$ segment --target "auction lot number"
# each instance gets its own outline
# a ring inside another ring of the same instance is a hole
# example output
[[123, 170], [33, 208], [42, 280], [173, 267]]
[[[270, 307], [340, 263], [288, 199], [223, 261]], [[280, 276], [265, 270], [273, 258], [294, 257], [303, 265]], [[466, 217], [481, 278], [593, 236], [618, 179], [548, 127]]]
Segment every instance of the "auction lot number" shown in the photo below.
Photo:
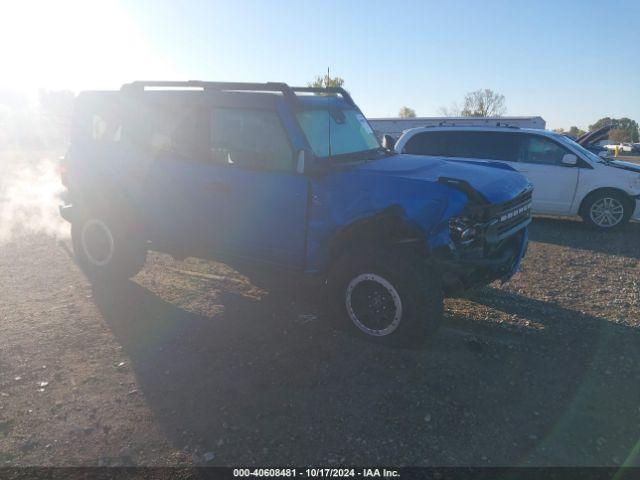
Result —
[[400, 476], [398, 472], [394, 470], [380, 469], [328, 468], [308, 468], [304, 469], [288, 468], [265, 468], [249, 469], [237, 468], [233, 470], [233, 477], [295, 477], [318, 478], [371, 477], [382, 477], [387, 478]]

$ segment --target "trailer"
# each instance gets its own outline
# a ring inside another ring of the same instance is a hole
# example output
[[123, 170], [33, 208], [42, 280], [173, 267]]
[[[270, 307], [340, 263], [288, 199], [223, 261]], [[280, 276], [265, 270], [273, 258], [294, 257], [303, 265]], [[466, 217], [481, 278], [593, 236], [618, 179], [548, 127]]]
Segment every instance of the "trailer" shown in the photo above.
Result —
[[417, 127], [434, 126], [516, 126], [522, 128], [546, 129], [546, 122], [541, 116], [510, 116], [508, 117], [425, 117], [403, 118], [399, 117], [381, 118], [368, 118], [369, 122], [379, 138], [386, 134], [390, 135], [397, 140], [404, 130]]

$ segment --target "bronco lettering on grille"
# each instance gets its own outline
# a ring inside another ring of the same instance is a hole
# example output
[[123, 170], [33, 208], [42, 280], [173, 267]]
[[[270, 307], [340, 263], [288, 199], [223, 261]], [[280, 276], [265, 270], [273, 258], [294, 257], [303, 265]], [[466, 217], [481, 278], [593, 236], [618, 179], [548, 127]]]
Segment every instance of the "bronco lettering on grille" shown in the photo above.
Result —
[[531, 203], [530, 202], [520, 207], [510, 211], [502, 215], [501, 216], [499, 222], [503, 222], [509, 220], [522, 214], [528, 211], [531, 207]]

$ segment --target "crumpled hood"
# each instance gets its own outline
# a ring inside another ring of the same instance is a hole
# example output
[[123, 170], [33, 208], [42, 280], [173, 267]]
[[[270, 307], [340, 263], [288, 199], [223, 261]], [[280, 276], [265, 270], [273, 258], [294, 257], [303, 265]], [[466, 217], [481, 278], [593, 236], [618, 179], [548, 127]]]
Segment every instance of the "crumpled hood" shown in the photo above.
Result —
[[604, 162], [605, 165], [612, 167], [640, 173], [640, 164], [630, 162], [614, 160]]
[[439, 178], [446, 177], [465, 181], [492, 203], [502, 203], [512, 199], [529, 187], [530, 183], [524, 176], [507, 165], [498, 162], [421, 156], [417, 155], [400, 154], [361, 164], [356, 170], [358, 171], [433, 182], [437, 182]]

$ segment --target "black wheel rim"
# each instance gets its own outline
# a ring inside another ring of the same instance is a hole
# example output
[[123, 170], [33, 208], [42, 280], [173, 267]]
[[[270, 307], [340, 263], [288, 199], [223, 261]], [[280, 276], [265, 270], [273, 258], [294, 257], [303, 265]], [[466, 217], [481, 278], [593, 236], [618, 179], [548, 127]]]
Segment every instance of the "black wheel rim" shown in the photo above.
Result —
[[389, 281], [378, 275], [369, 273], [357, 276], [348, 284], [346, 294], [346, 307], [352, 321], [361, 331], [374, 336], [385, 336], [395, 331], [400, 322], [402, 314], [402, 305], [399, 294]]

